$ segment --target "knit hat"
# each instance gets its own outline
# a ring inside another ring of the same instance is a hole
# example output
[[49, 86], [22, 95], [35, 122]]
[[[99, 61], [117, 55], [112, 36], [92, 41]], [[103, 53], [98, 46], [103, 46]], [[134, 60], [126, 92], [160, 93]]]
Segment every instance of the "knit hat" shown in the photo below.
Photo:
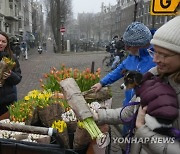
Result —
[[152, 40], [152, 35], [150, 31], [143, 23], [138, 22], [134, 22], [128, 26], [125, 31], [123, 35], [123, 40], [125, 45], [128, 46], [145, 46], [150, 43], [151, 38]]
[[151, 41], [152, 44], [168, 49], [178, 53], [180, 53], [180, 16], [178, 16], [174, 18], [169, 21], [158, 29], [155, 33], [152, 40]]

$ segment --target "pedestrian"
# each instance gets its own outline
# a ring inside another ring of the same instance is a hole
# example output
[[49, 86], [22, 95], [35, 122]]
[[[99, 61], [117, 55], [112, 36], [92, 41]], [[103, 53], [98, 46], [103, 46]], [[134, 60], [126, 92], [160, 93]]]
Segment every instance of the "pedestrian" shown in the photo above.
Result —
[[117, 41], [116, 42], [115, 47], [114, 60], [111, 67], [111, 70], [115, 69], [119, 63], [120, 61], [121, 63], [125, 55], [124, 51], [125, 49], [125, 44], [124, 46], [123, 38], [121, 37], [122, 38]]
[[20, 44], [21, 50], [23, 54], [22, 57], [23, 55], [26, 61], [28, 58], [28, 50], [26, 41], [22, 41]]
[[[124, 76], [121, 74], [122, 70], [126, 69], [127, 70], [135, 70], [140, 72], [144, 74], [146, 72], [151, 68], [155, 66], [155, 64], [152, 60], [152, 58], [149, 54], [147, 50], [150, 46], [150, 41], [152, 37], [150, 30], [142, 23], [138, 22], [134, 22], [128, 26], [123, 35], [123, 41], [125, 45], [125, 50], [130, 53], [129, 54], [126, 59], [121, 62], [117, 67], [117, 68], [108, 74], [102, 79], [101, 79], [99, 83], [95, 84], [92, 88], [96, 91], [100, 90], [102, 87], [111, 84], [120, 79]], [[131, 99], [134, 95], [134, 91], [135, 90], [132, 89], [125, 91], [125, 98], [123, 101], [123, 106], [127, 105]], [[129, 126], [123, 128], [123, 136], [124, 136], [128, 133], [129, 127]]]
[[14, 52], [17, 58], [19, 59], [21, 52], [20, 44], [17, 40], [15, 43], [14, 41]]
[[4, 83], [0, 83], [0, 120], [5, 119], [9, 117], [8, 108], [7, 108], [9, 105], [14, 103], [15, 100], [16, 102], [17, 96], [16, 85], [21, 81], [22, 75], [21, 77], [21, 72], [19, 63], [17, 59], [13, 54], [10, 48], [9, 39], [6, 33], [2, 32], [0, 32], [0, 62], [4, 56], [5, 57], [12, 59], [15, 63], [15, 67], [11, 70], [7, 71], [9, 72], [4, 72], [3, 75]]
[[[147, 107], [142, 108], [140, 105], [136, 120], [136, 128], [134, 134], [136, 139], [141, 139], [141, 142], [133, 142], [130, 149], [130, 154], [164, 154], [162, 153], [171, 154], [179, 154], [180, 148], [180, 141], [179, 143], [180, 136], [179, 134], [180, 130], [180, 120], [179, 122], [180, 116], [180, 40], [180, 27], [179, 29], [180, 21], [180, 16], [177, 16], [159, 28], [154, 35], [150, 43], [154, 45], [154, 51], [150, 53], [153, 57], [153, 61], [157, 64], [157, 66], [149, 70], [154, 76], [161, 76], [164, 82], [168, 83], [175, 91], [177, 96], [178, 102], [178, 111], [179, 115], [178, 116], [173, 123], [173, 127], [171, 131], [175, 137], [167, 141], [168, 136], [159, 134], [151, 129], [151, 127], [148, 127], [147, 123], [149, 119], [146, 117], [146, 113]], [[95, 115], [94, 113], [94, 118], [100, 123], [115, 124], [122, 123], [122, 120], [120, 118], [120, 112], [123, 108], [119, 108], [115, 109], [99, 109]], [[126, 110], [122, 114], [123, 118], [128, 118], [133, 115], [135, 106], [130, 106], [124, 109]], [[150, 125], [152, 126], [156, 125], [156, 121], [151, 117]], [[163, 99], [167, 99], [165, 95]], [[167, 113], [168, 115], [168, 110]]]

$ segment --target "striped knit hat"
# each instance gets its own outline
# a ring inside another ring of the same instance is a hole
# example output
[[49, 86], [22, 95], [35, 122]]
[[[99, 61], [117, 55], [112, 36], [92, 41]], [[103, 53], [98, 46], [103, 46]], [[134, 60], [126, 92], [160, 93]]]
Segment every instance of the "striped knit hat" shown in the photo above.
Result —
[[151, 44], [152, 44], [168, 49], [177, 53], [180, 53], [180, 16], [178, 16], [174, 18], [169, 21], [158, 29], [155, 33], [152, 40], [151, 39]]
[[134, 22], [128, 26], [125, 31], [123, 35], [123, 40], [125, 45], [128, 46], [145, 46], [150, 43], [151, 38], [152, 40], [152, 35], [150, 31], [143, 23], [138, 22]]

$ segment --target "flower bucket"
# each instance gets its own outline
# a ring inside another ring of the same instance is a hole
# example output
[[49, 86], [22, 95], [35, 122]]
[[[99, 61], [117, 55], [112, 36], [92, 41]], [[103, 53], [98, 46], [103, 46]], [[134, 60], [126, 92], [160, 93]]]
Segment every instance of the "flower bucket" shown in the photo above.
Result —
[[25, 122], [26, 125], [37, 125], [35, 124], [39, 123], [39, 121], [38, 112], [36, 108], [33, 110], [33, 113], [31, 117], [28, 117], [28, 118]]
[[47, 127], [51, 127], [52, 123], [56, 120], [61, 120], [61, 118], [62, 120], [61, 115], [64, 111], [64, 110], [59, 103], [52, 103], [52, 104], [44, 108], [42, 108], [38, 107], [38, 112], [39, 118], [42, 124]]
[[69, 121], [71, 122], [66, 122], [68, 130], [68, 133], [74, 133], [76, 130], [77, 126], [77, 122], [75, 121]]
[[73, 147], [75, 150], [82, 149], [88, 146], [91, 141], [91, 138], [89, 134], [85, 129], [77, 127], [76, 129], [76, 133], [75, 131], [74, 136]]
[[[58, 132], [56, 138], [59, 138], [62, 143], [58, 143], [60, 144], [63, 144], [64, 148], [69, 149], [70, 147], [69, 142], [69, 138], [67, 129], [66, 129], [62, 132]], [[57, 141], [57, 140], [56, 139], [56, 141]]]

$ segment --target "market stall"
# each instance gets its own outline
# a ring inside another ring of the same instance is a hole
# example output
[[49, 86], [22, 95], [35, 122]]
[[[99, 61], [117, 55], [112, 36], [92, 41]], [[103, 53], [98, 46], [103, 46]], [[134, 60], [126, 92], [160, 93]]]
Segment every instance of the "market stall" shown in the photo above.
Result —
[[[91, 73], [89, 68], [83, 71], [79, 71], [78, 69], [66, 68], [63, 64], [60, 69], [52, 67], [49, 73], [44, 74], [42, 79], [40, 79], [40, 83], [41, 89], [30, 91], [23, 99], [18, 101], [9, 107], [10, 119], [8, 122], [0, 121], [0, 128], [5, 130], [0, 131], [0, 148], [3, 154], [3, 151], [10, 154], [18, 153], [23, 153], [23, 151], [36, 153], [75, 153], [92, 153], [92, 147], [95, 147], [97, 138], [104, 137], [105, 133], [109, 131], [109, 127], [107, 125], [99, 126], [94, 122], [91, 112], [98, 108], [110, 108], [112, 103], [110, 89], [107, 87], [103, 88], [99, 93], [95, 93], [91, 90], [91, 86], [100, 81], [100, 69], [97, 69], [95, 73]], [[56, 135], [48, 132], [50, 127], [52, 130], [56, 130]]]

